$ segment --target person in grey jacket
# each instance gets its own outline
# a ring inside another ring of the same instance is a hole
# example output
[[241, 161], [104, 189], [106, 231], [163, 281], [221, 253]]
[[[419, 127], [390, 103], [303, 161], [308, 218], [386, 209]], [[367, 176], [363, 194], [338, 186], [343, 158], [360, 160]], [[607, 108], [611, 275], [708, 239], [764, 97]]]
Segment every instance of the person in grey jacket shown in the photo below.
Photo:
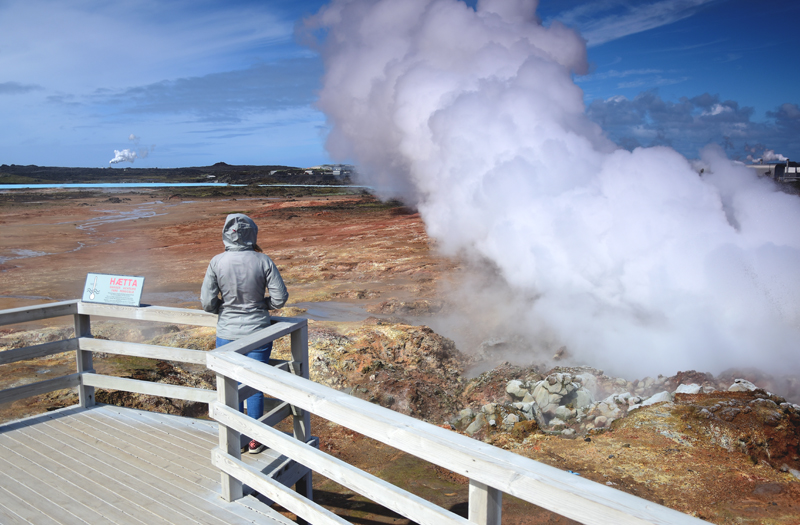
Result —
[[[216, 348], [251, 334], [271, 325], [269, 310], [280, 309], [286, 302], [289, 295], [278, 269], [270, 258], [256, 244], [258, 228], [254, 221], [244, 214], [229, 214], [226, 219], [222, 234], [225, 251], [212, 258], [206, 272], [201, 291], [201, 304], [205, 311], [219, 314], [216, 335]], [[263, 415], [263, 394], [259, 392], [247, 399], [247, 414], [257, 420]], [[267, 364], [273, 344], [269, 343], [263, 347], [249, 352], [247, 356]], [[255, 454], [266, 448], [254, 439], [249, 444], [249, 452]], [[244, 411], [242, 402], [239, 411]]]

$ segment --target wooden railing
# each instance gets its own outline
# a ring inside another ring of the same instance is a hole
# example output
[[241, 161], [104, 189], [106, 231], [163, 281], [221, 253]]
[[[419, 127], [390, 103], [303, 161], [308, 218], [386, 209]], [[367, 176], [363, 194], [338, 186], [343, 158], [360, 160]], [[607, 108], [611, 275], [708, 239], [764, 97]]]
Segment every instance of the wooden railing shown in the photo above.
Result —
[[[0, 364], [73, 350], [78, 358], [76, 374], [0, 391], [0, 403], [65, 388], [78, 387], [81, 406], [94, 404], [94, 387], [118, 389], [210, 403], [208, 412], [219, 424], [220, 446], [212, 452], [212, 460], [222, 473], [222, 496], [229, 501], [241, 498], [243, 482], [297, 515], [299, 519], [316, 525], [349, 523], [312, 501], [311, 472], [316, 472], [416, 522], [425, 525], [456, 524], [500, 525], [503, 492], [586, 524], [691, 524], [704, 522], [693, 517], [421, 421], [309, 381], [307, 323], [304, 319], [280, 318], [270, 327], [211, 352], [91, 339], [90, 315], [214, 327], [217, 317], [201, 311], [158, 307], [133, 308], [70, 302], [0, 311], [0, 326], [66, 315], [74, 316], [75, 338], [0, 353]], [[466, 519], [320, 451], [310, 432], [311, 413], [469, 478], [469, 505]], [[94, 351], [204, 364], [217, 374], [217, 392], [107, 376], [94, 373], [91, 356]], [[284, 466], [266, 475], [240, 460], [241, 435], [251, 436], [287, 458]], [[285, 362], [271, 361], [272, 367], [241, 355], [287, 334], [291, 337], [292, 361]], [[239, 413], [237, 401], [259, 390], [280, 401], [258, 421]], [[290, 436], [273, 428], [274, 424], [290, 415], [293, 419], [293, 432]], [[295, 483], [296, 492], [287, 487]]]
[[85, 407], [94, 405], [94, 387], [128, 391], [207, 403], [217, 398], [214, 391], [122, 378], [94, 373], [92, 353], [97, 352], [145, 357], [182, 362], [205, 364], [207, 351], [193, 350], [95, 339], [91, 338], [91, 316], [175, 323], [199, 326], [215, 326], [216, 316], [202, 311], [154, 306], [137, 308], [85, 303], [75, 300], [0, 311], [0, 326], [72, 315], [75, 333], [73, 338], [33, 346], [0, 352], [0, 365], [68, 351], [76, 351], [76, 373], [0, 391], [0, 403], [9, 402], [66, 388], [78, 388], [79, 405]]
[[[237, 354], [215, 350], [208, 355], [208, 368], [233, 381], [240, 381], [292, 405], [464, 476], [470, 479], [468, 520], [394, 486], [322, 452], [300, 444], [295, 440], [239, 414], [230, 404], [219, 401], [210, 404], [210, 415], [223, 426], [244, 432], [270, 447], [338, 483], [418, 523], [431, 525], [464, 523], [500, 525], [502, 493], [506, 493], [575, 520], [589, 524], [691, 524], [704, 522], [690, 516], [631, 495], [384, 408], [297, 376], [280, 372]], [[283, 487], [254, 479], [243, 466], [218, 450], [214, 455], [217, 465], [243, 480], [296, 514], [315, 524], [347, 522], [309, 501], [303, 501]]]

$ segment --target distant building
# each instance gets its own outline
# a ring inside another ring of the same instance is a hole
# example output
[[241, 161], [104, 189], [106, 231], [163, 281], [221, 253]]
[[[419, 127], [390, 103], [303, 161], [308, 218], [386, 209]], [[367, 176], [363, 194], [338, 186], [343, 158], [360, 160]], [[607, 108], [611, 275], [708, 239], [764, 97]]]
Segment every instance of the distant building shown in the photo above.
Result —
[[800, 181], [800, 163], [790, 161], [787, 159], [785, 163], [767, 164], [761, 164], [747, 165], [747, 167], [754, 170], [760, 176], [767, 176], [781, 182], [795, 182]]
[[353, 165], [345, 164], [325, 164], [317, 166], [306, 169], [306, 173], [311, 174], [314, 172], [320, 172], [324, 175], [332, 176], [338, 179], [342, 179], [350, 176], [355, 173], [355, 168]]
[[800, 178], [800, 170], [797, 162], [793, 162], [787, 159], [785, 164], [775, 164], [775, 180], [778, 180], [782, 182], [797, 182]]
[[774, 179], [774, 172], [775, 164], [754, 164], [752, 165], [746, 165], [746, 167], [751, 169], [755, 171], [758, 176], [767, 176]]

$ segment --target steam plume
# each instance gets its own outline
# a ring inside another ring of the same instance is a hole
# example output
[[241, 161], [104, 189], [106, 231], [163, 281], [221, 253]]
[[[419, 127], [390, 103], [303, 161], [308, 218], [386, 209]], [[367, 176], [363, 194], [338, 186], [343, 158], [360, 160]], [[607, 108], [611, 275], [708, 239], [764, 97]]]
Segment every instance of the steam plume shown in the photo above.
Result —
[[763, 149], [763, 150], [760, 156], [754, 156], [758, 151], [758, 147], [748, 149], [754, 154], [749, 155], [745, 158], [750, 161], [756, 163], [771, 162], [773, 161], [784, 162], [789, 159], [785, 156], [770, 149]]
[[113, 159], [108, 162], [111, 164], [115, 164], [121, 162], [128, 162], [133, 163], [137, 157], [137, 153], [135, 151], [128, 149], [122, 150], [114, 150], [115, 155]]
[[[132, 149], [114, 150], [115, 157], [109, 161], [109, 164], [114, 164], [122, 162], [127, 162], [134, 163], [137, 158], [146, 158], [153, 149], [155, 149], [155, 145], [153, 145], [148, 149], [147, 147], [138, 149], [138, 151]], [[140, 138], [134, 134], [130, 134], [128, 138], [137, 147], [139, 146]]]
[[798, 370], [800, 331], [800, 228], [800, 201], [726, 159], [721, 149], [707, 148], [696, 166], [668, 147], [617, 149], [585, 115], [581, 92], [570, 76], [587, 70], [585, 43], [575, 32], [556, 22], [545, 28], [535, 18], [535, 0], [480, 0], [475, 11], [457, 0], [335, 0], [307, 22], [309, 30], [326, 30], [321, 48], [326, 68], [319, 104], [332, 126], [327, 145], [334, 158], [356, 158], [363, 176], [386, 197], [398, 196], [416, 203], [431, 235], [446, 254], [463, 256], [477, 271], [462, 303], [477, 319], [469, 324], [526, 336], [530, 349], [566, 346], [577, 361], [620, 373], [666, 373], [693, 368], [715, 372], [731, 366], [757, 365], [765, 369]]

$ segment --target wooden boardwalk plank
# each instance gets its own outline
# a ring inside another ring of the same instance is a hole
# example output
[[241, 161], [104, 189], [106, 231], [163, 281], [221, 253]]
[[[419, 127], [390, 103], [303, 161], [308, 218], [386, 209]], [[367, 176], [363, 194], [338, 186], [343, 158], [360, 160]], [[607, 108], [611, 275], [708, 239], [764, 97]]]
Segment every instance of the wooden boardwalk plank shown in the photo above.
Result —
[[[5, 525], [24, 525], [29, 524], [29, 522], [3, 505], [1, 501], [0, 502], [0, 523], [3, 523]], [[0, 500], [2, 500], [2, 498], [5, 493], [0, 486]]]
[[[91, 425], [95, 428], [114, 435], [114, 440], [124, 441], [135, 447], [138, 447], [198, 474], [204, 475], [209, 481], [211, 489], [215, 492], [219, 492], [220, 470], [212, 467], [210, 459], [211, 450], [218, 445], [218, 440], [210, 441], [207, 448], [193, 447], [186, 447], [174, 444], [171, 440], [167, 441], [154, 441], [150, 426], [146, 423], [140, 423], [136, 420], [104, 417], [104, 413], [92, 409], [82, 413], [74, 418], [78, 420], [91, 420]], [[268, 450], [257, 455], [243, 454], [243, 461], [260, 470], [272, 470], [285, 459], [274, 451]], [[217, 437], [217, 430], [214, 428], [214, 437]], [[201, 482], [202, 486], [207, 486], [205, 482]]]
[[[169, 450], [171, 445], [163, 441], [145, 441], [148, 426], [127, 426], [118, 419], [105, 418], [96, 410], [88, 410], [70, 419], [72, 426], [100, 440], [110, 440], [114, 442], [124, 442], [132, 446], [125, 452], [157, 464], [168, 458], [172, 462], [180, 460], [184, 463], [183, 467], [191, 473], [188, 477], [183, 469], [172, 469], [173, 473], [197, 484], [197, 490], [205, 489], [216, 494], [220, 494], [220, 470], [205, 465], [211, 465], [210, 455], [211, 449], [193, 449], [200, 454], [198, 458], [185, 458], [179, 456], [186, 453], [187, 449], [176, 447], [174, 452]], [[273, 469], [284, 461], [284, 457], [277, 458], [277, 452], [271, 451], [272, 455], [264, 452], [256, 457], [252, 455], [245, 455], [245, 462], [259, 469]], [[217, 500], [211, 500], [223, 506], [227, 510], [250, 519], [253, 515], [236, 505], [231, 505], [221, 499]], [[171, 479], [168, 475], [164, 479], [169, 481]]]
[[219, 471], [198, 460], [202, 456], [203, 460], [208, 454], [208, 449], [182, 447], [174, 444], [169, 441], [156, 440], [151, 432], [141, 425], [137, 426], [128, 424], [118, 419], [103, 417], [94, 411], [87, 411], [75, 417], [74, 426], [82, 429], [88, 426], [106, 435], [105, 440], [111, 442], [116, 441], [122, 443], [132, 450], [140, 450], [144, 453], [152, 456], [151, 462], [156, 463], [155, 457], [159, 458], [159, 463], [165, 468], [175, 465], [193, 474], [215, 482], [219, 481]]
[[[120, 525], [168, 525], [176, 523], [243, 524], [288, 523], [286, 519], [268, 506], [248, 504], [248, 498], [230, 504], [220, 497], [220, 471], [211, 467], [210, 450], [219, 444], [217, 422], [179, 417], [105, 405], [88, 408], [69, 407], [0, 426], [0, 520], [2, 524], [32, 523], [46, 525], [54, 523], [116, 523]], [[253, 456], [245, 455], [245, 460], [260, 467], [276, 460], [263, 453]], [[45, 512], [38, 507], [39, 500], [48, 499]], [[27, 484], [15, 483], [21, 472]]]
[[[95, 510], [87, 506], [53, 486], [43, 483], [41, 478], [33, 474], [33, 466], [29, 464], [27, 468], [15, 469], [14, 479], [18, 484], [23, 485], [35, 495], [37, 501], [47, 501], [60, 508], [62, 512], [57, 518], [65, 523], [80, 524], [88, 523], [96, 524], [113, 524], [113, 522], [104, 517]], [[15, 466], [4, 458], [0, 458], [0, 471], [9, 472]]]
[[[188, 451], [202, 449], [202, 443], [206, 442], [202, 460], [203, 464], [211, 465], [210, 458], [210, 451], [219, 445], [218, 426], [215, 421], [193, 419], [113, 406], [109, 405], [101, 405], [92, 409], [112, 412], [115, 418], [133, 425], [143, 424], [151, 425], [150, 430], [156, 435], [164, 436], [171, 443]], [[263, 471], [273, 470], [281, 461], [278, 452], [268, 450], [256, 455], [244, 454], [242, 459], [250, 465]], [[189, 439], [191, 444], [179, 439], [182, 437]], [[171, 428], [165, 428], [165, 422], [172, 424]], [[215, 473], [219, 474], [219, 470], [215, 469]]]
[[21, 483], [16, 480], [16, 473], [13, 479], [5, 472], [0, 471], [0, 501], [5, 505], [7, 501], [21, 517], [31, 523], [44, 525], [64, 523], [75, 523], [86, 524], [82, 521], [56, 521], [56, 517], [62, 517], [66, 513], [48, 500], [44, 499]]
[[[218, 444], [217, 431], [217, 426], [216, 422], [186, 418], [171, 415], [150, 413], [141, 410], [122, 408], [110, 405], [104, 405], [97, 408], [108, 413], [109, 416], [148, 424], [152, 427], [154, 432], [167, 436], [175, 443], [180, 443], [187, 447], [199, 447]], [[210, 433], [205, 429], [212, 429]]]
[[[219, 477], [218, 473], [200, 463], [201, 458], [188, 457], [180, 457], [174, 454], [171, 458], [164, 451], [164, 443], [154, 439], [148, 443], [137, 437], [136, 434], [144, 434], [141, 430], [133, 429], [124, 430], [128, 434], [116, 436], [113, 432], [109, 433], [107, 429], [99, 428], [101, 424], [88, 420], [74, 420], [69, 423], [71, 427], [95, 439], [102, 444], [102, 449], [113, 453], [112, 447], [119, 447], [120, 454], [124, 456], [131, 456], [134, 465], [162, 475], [161, 471], [167, 473], [167, 479], [180, 478], [173, 480], [177, 482], [181, 480], [198, 486], [211, 491], [214, 486], [214, 479]], [[173, 460], [188, 460], [183, 467]], [[193, 461], [194, 467], [189, 466]]]
[[[218, 430], [217, 422], [209, 420], [200, 420], [133, 409], [122, 408], [111, 405], [98, 405], [91, 410], [101, 410], [105, 413], [113, 413], [114, 417], [129, 424], [137, 424], [141, 423], [151, 425], [152, 432], [170, 436], [170, 443], [182, 447], [186, 450], [199, 449], [201, 442], [194, 439], [201, 439], [207, 443], [207, 453], [203, 453], [203, 463], [210, 466], [210, 451], [219, 445]], [[242, 458], [244, 462], [264, 472], [275, 468], [280, 461], [279, 454], [273, 451], [268, 450], [259, 454], [254, 455], [244, 454]], [[184, 442], [180, 441], [180, 437], [186, 437], [195, 445], [189, 445]], [[164, 428], [165, 422], [171, 424], [170, 428]], [[192, 437], [187, 437], [187, 432]]]
[[35, 479], [36, 492], [67, 509], [73, 509], [73, 513], [85, 519], [90, 518], [90, 523], [128, 523], [135, 520], [144, 523], [127, 514], [100, 499], [93, 497], [70, 479], [59, 474], [56, 470], [61, 470], [62, 474], [70, 475], [62, 469], [56, 469], [49, 465], [45, 467], [32, 459], [21, 455], [0, 443], [0, 466], [5, 472], [10, 472], [14, 469], [25, 472]]
[[[40, 446], [42, 455], [68, 469], [72, 470], [74, 476], [80, 479], [87, 491], [96, 496], [114, 505], [125, 506], [141, 516], [146, 517], [146, 521], [151, 524], [169, 525], [175, 522], [175, 518], [184, 518], [172, 512], [156, 499], [152, 499], [138, 490], [135, 484], [131, 486], [120, 481], [114, 476], [114, 469], [103, 469], [98, 471], [83, 461], [80, 454], [72, 450], [68, 445], [33, 427], [29, 427], [19, 432], [24, 439], [24, 445], [32, 440]], [[8, 436], [8, 439], [17, 439], [19, 436]]]
[[[121, 479], [128, 479], [138, 483], [139, 490], [160, 501], [174, 511], [182, 514], [186, 520], [209, 525], [223, 525], [231, 522], [214, 515], [218, 508], [205, 499], [196, 495], [197, 486], [178, 476], [163, 470], [154, 471], [151, 464], [133, 455], [126, 455], [121, 462], [119, 456], [120, 449], [112, 445], [100, 441], [72, 427], [63, 421], [53, 421], [41, 425], [52, 431], [68, 436], [77, 441], [83, 441], [84, 445], [81, 449], [86, 461], [97, 469], [118, 467], [114, 477]], [[160, 489], [153, 488], [162, 481]]]
[[[133, 502], [138, 494], [132, 491], [127, 494], [132, 498], [126, 498], [126, 487], [120, 487], [116, 481], [102, 474], [97, 474], [91, 471], [87, 475], [80, 470], [89, 470], [75, 459], [65, 455], [62, 451], [37, 443], [41, 447], [37, 450], [25, 440], [25, 444], [14, 440], [12, 436], [0, 436], [0, 443], [4, 447], [15, 452], [21, 456], [38, 462], [46, 468], [61, 474], [61, 478], [68, 476], [77, 486], [81, 487], [83, 501], [87, 504], [96, 504], [92, 500], [99, 500], [108, 505], [125, 510], [128, 515], [137, 517], [122, 523], [167, 523], [148, 511], [144, 513], [140, 512], [139, 504]], [[129, 511], [134, 507], [136, 511]]]
[[[169, 493], [175, 486], [184, 489], [185, 493], [176, 492], [173, 496], [183, 498], [206, 492], [210, 506], [203, 507], [203, 502], [199, 506], [210, 513], [235, 523], [232, 514], [249, 523], [255, 521], [262, 522], [266, 518], [263, 514], [239, 505], [226, 502], [220, 497], [220, 471], [211, 468], [210, 447], [176, 448], [178, 455], [165, 452], [166, 443], [149, 435], [151, 443], [143, 447], [137, 446], [128, 447], [128, 441], [119, 441], [121, 436], [129, 436], [134, 432], [146, 437], [153, 421], [165, 415], [156, 414], [144, 424], [131, 419], [135, 425], [124, 427], [122, 432], [108, 433], [97, 427], [99, 421], [109, 421], [113, 424], [120, 424], [120, 419], [103, 417], [104, 410], [91, 409], [74, 416], [68, 421], [70, 427], [87, 435], [88, 439], [97, 440], [94, 445], [113, 455], [117, 449], [127, 464], [149, 471], [150, 466], [166, 465], [167, 469], [149, 473], [169, 484]], [[162, 419], [180, 426], [199, 427], [216, 436], [217, 432], [215, 423], [203, 421], [200, 425], [193, 424], [191, 419], [174, 416], [167, 416]], [[173, 463], [175, 459], [186, 459], [193, 460], [205, 470], [206, 477], [191, 470], [178, 467]], [[189, 458], [183, 458], [180, 454], [187, 454], [188, 450], [195, 456]]]
[[18, 420], [13, 421], [0, 425], [0, 435], [18, 430], [18, 429], [34, 425], [46, 420], [68, 417], [86, 410], [86, 409], [79, 406], [73, 406], [69, 407], [31, 416]]

